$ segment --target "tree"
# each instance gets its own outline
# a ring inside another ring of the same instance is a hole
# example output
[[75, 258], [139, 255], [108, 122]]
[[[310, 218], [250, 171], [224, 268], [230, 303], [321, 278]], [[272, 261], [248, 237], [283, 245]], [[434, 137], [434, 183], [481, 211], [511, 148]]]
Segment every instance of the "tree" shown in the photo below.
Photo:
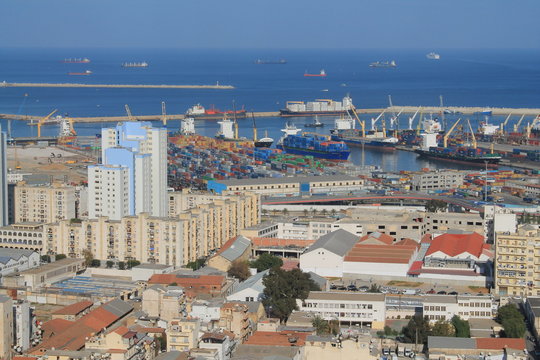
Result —
[[454, 315], [451, 320], [451, 324], [452, 324], [455, 330], [455, 336], [457, 337], [470, 338], [470, 325], [468, 321], [461, 319], [458, 315]]
[[526, 332], [526, 327], [524, 321], [520, 320], [517, 318], [506, 318], [502, 323], [504, 331], [504, 337], [513, 338], [523, 338]]
[[64, 254], [57, 254], [56, 256], [55, 254], [55, 259], [56, 261], [61, 260], [66, 258], [68, 257]]
[[51, 258], [50, 255], [42, 255], [41, 257], [41, 261], [44, 262], [50, 263], [51, 262]]
[[263, 303], [271, 315], [279, 318], [282, 322], [287, 320], [292, 311], [297, 309], [296, 299], [305, 300], [311, 291], [315, 291], [320, 290], [319, 286], [312, 280], [309, 274], [303, 272], [299, 269], [294, 269], [290, 271], [286, 271], [276, 267], [270, 269], [269, 273], [263, 278], [263, 284], [265, 288], [263, 294]]
[[140, 261], [132, 259], [127, 261], [127, 268], [130, 269], [133, 267], [140, 265]]
[[339, 326], [339, 321], [335, 320], [331, 320], [329, 321], [325, 320], [318, 316], [316, 316], [312, 321], [312, 326], [315, 328], [317, 335], [336, 335], [338, 334], [340, 329]]
[[92, 267], [100, 267], [101, 265], [101, 261], [97, 259], [92, 259], [89, 266]]
[[431, 199], [426, 204], [426, 211], [430, 212], [434, 212], [445, 211], [447, 208], [447, 203], [443, 201], [439, 200]]
[[92, 262], [94, 259], [92, 252], [88, 249], [84, 249], [82, 252], [82, 255], [85, 260], [85, 265], [87, 266], [91, 266]]
[[155, 337], [155, 339], [157, 342], [157, 348], [162, 351], [166, 351], [167, 349], [167, 340], [165, 336], [157, 336], [159, 337]]
[[198, 258], [197, 260], [189, 262], [186, 265], [187, 268], [190, 268], [195, 271], [204, 266], [206, 258]]
[[106, 267], [108, 268], [112, 268], [114, 264], [114, 261], [110, 260], [107, 260], [106, 263]]
[[448, 321], [441, 319], [440, 318], [431, 328], [430, 336], [440, 336], [451, 337], [455, 336], [456, 332], [455, 328], [454, 328], [453, 324]]
[[333, 209], [331, 211], [331, 216], [334, 217], [336, 216], [336, 211], [337, 210]]
[[282, 210], [282, 214], [285, 216], [288, 216], [289, 214], [289, 212], [287, 208], [285, 208]]
[[372, 293], [381, 293], [381, 291], [380, 286], [374, 283], [373, 283], [367, 291], [367, 292]]
[[522, 320], [524, 319], [522, 314], [519, 311], [515, 305], [509, 303], [499, 308], [497, 316], [496, 321], [502, 324], [502, 323], [505, 319], [512, 318], [516, 318]]
[[120, 270], [124, 270], [126, 266], [125, 262], [121, 261], [118, 264], [119, 271]]
[[310, 212], [306, 209], [303, 210], [303, 214], [306, 218], [307, 217], [309, 213]]
[[322, 215], [325, 216], [329, 213], [328, 212], [326, 209], [323, 209], [321, 212]]
[[249, 265], [247, 261], [235, 260], [232, 264], [230, 269], [228, 271], [228, 275], [232, 277], [238, 278], [241, 281], [243, 281], [250, 277]]
[[416, 343], [417, 340], [419, 344], [427, 343], [427, 338], [430, 332], [430, 326], [428, 317], [423, 317], [419, 315], [415, 315], [415, 316], [411, 318], [407, 326], [403, 327], [402, 331], [405, 342], [412, 343]]
[[283, 260], [280, 258], [274, 255], [267, 253], [262, 253], [264, 254], [260, 255], [258, 259], [250, 263], [251, 267], [256, 268], [258, 273], [259, 272], [272, 268], [277, 267], [281, 267], [283, 264]]

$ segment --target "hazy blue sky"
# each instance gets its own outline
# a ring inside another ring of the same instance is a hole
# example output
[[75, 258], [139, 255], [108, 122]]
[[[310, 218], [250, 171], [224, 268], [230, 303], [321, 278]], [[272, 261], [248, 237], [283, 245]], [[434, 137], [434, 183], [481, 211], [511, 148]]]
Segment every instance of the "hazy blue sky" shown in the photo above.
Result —
[[246, 48], [427, 48], [431, 49], [452, 48], [540, 48], [540, 0], [340, 0], [332, 1], [310, 0], [0, 0], [0, 46], [43, 47], [99, 47]]

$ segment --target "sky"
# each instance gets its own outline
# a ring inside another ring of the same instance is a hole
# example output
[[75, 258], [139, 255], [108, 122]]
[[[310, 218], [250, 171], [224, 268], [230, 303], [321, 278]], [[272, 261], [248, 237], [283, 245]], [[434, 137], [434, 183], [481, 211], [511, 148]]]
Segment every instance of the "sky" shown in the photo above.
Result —
[[333, 1], [309, 0], [0, 0], [0, 47], [117, 48], [202, 48], [331, 49], [348, 48], [371, 49], [458, 49], [479, 48], [501, 49], [510, 48], [540, 49], [540, 0], [337, 0]]

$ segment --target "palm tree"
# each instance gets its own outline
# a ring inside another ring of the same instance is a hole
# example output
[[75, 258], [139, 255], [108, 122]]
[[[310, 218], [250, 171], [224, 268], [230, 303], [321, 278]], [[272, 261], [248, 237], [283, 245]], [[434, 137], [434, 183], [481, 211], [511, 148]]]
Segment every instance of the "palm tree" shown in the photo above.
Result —
[[316, 316], [312, 321], [312, 326], [315, 328], [317, 335], [324, 335], [329, 333], [330, 331], [329, 325], [327, 321], [323, 319], [319, 316]]

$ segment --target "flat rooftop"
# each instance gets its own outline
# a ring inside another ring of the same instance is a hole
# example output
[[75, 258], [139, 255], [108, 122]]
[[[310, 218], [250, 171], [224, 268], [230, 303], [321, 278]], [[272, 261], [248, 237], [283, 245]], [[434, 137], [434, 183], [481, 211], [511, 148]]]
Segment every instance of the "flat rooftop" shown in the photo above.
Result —
[[385, 294], [373, 293], [356, 293], [334, 292], [325, 292], [311, 291], [307, 299], [305, 300], [323, 300], [346, 301], [378, 301], [385, 302]]
[[18, 274], [22, 275], [37, 274], [54, 270], [60, 267], [68, 266], [74, 264], [84, 262], [84, 259], [78, 259], [67, 258], [60, 260], [43, 265], [36, 268], [27, 270], [20, 273]]
[[82, 295], [93, 295], [111, 297], [117, 297], [123, 292], [132, 290], [137, 287], [134, 282], [112, 278], [101, 278], [82, 276], [75, 276], [75, 277], [52, 284], [50, 289], [55, 289], [65, 293], [70, 293]]
[[361, 181], [361, 179], [357, 177], [350, 176], [344, 175], [323, 175], [319, 176], [288, 177], [276, 178], [270, 178], [272, 177], [264, 178], [237, 179], [221, 180], [217, 180], [214, 182], [230, 186], [254, 185], [275, 184], [300, 183], [317, 182], [325, 182], [348, 181]]

